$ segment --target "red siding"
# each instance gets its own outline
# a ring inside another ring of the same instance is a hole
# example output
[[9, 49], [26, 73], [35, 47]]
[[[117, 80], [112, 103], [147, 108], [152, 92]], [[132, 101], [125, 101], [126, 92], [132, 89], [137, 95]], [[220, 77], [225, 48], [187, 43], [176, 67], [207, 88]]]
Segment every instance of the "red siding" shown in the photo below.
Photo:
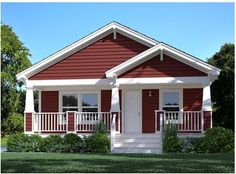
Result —
[[58, 112], [59, 110], [59, 98], [58, 94], [59, 95], [58, 91], [42, 91], [41, 94], [41, 112]]
[[194, 88], [190, 89], [183, 89], [183, 107], [184, 111], [200, 111], [202, 108], [202, 103], [203, 89], [201, 88], [193, 89]]
[[96, 42], [74, 54], [63, 60], [38, 73], [30, 78], [30, 80], [55, 79], [78, 79], [101, 78], [105, 78], [105, 72], [110, 69], [116, 66], [134, 56], [149, 48], [141, 44], [118, 33], [117, 34], [117, 38], [115, 41], [113, 38], [113, 33]]
[[28, 131], [32, 131], [32, 113], [25, 113], [25, 127], [26, 125], [25, 130]]
[[157, 56], [133, 68], [119, 76], [119, 78], [127, 78], [156, 77], [176, 77], [195, 76], [206, 76], [208, 75], [183, 63], [166, 55], [164, 55], [164, 60], [160, 62], [160, 55]]
[[[158, 110], [159, 106], [159, 90], [157, 89], [145, 89], [143, 90], [142, 91], [142, 132], [145, 133], [154, 133], [155, 131], [155, 110]], [[156, 129], [159, 129], [159, 124], [160, 126], [159, 118], [157, 121], [158, 128]], [[153, 96], [149, 97], [149, 91], [151, 91], [152, 95]]]
[[71, 132], [75, 131], [75, 121], [74, 123], [75, 119], [75, 115], [74, 112], [68, 112], [68, 131], [73, 131]]
[[[110, 112], [111, 106], [111, 90], [101, 90], [101, 112]], [[122, 110], [122, 92], [123, 91], [119, 90], [120, 107], [120, 110]], [[122, 133], [122, 116], [120, 113], [121, 118], [120, 116], [120, 127]], [[116, 123], [118, 123], [118, 120], [116, 120]], [[118, 128], [118, 125], [115, 126]]]
[[211, 111], [204, 111], [204, 131], [209, 128], [211, 128]]

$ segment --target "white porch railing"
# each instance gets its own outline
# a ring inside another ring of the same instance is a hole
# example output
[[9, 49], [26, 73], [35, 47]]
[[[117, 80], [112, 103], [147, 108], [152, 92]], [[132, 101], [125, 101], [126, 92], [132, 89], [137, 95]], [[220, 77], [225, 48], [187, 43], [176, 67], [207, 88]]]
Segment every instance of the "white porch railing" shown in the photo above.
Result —
[[107, 130], [110, 130], [111, 120], [111, 113], [109, 112], [77, 112], [76, 115], [76, 131], [83, 132], [89, 132], [93, 131], [97, 123], [101, 122], [106, 126]]
[[[59, 112], [53, 113], [43, 112], [45, 113], [33, 113], [32, 122], [32, 131], [40, 133], [41, 132], [64, 132], [68, 131], [68, 127], [69, 127], [67, 118], [68, 119], [67, 115], [68, 113]], [[108, 131], [110, 131], [112, 122], [111, 119], [112, 119], [111, 114], [110, 112], [75, 112], [75, 117], [73, 118], [74, 126], [74, 132], [92, 132], [94, 129], [97, 123], [102, 122], [106, 127]], [[118, 118], [117, 123], [118, 121], [118, 128], [120, 127], [119, 125], [120, 121]]]
[[66, 115], [67, 114], [58, 112], [54, 113], [50, 113], [44, 112], [46, 113], [34, 113], [33, 116], [33, 131], [36, 132], [53, 132], [66, 131]]
[[202, 132], [203, 130], [204, 121], [203, 116], [203, 112], [201, 111], [169, 111], [155, 110], [155, 130], [158, 131], [162, 131], [164, 126], [169, 123], [170, 124], [176, 124], [177, 126], [178, 131], [183, 132]]

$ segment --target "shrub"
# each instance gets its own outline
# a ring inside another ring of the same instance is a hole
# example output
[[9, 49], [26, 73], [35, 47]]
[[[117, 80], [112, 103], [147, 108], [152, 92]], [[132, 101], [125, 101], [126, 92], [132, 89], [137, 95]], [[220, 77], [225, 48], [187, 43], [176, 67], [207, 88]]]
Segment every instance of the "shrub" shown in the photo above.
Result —
[[98, 133], [96, 134], [91, 135], [88, 139], [88, 151], [94, 152], [97, 153], [108, 153], [110, 148], [110, 141], [107, 135], [106, 134]]
[[29, 143], [28, 141], [29, 147], [29, 151], [36, 152], [40, 152], [45, 150], [43, 150], [44, 148], [44, 140], [41, 136], [37, 135], [33, 135], [29, 137]]
[[194, 143], [196, 139], [197, 138], [192, 138], [186, 137], [188, 138], [184, 138], [183, 141], [182, 152], [187, 153], [193, 153], [194, 151]]
[[211, 153], [229, 152], [234, 150], [234, 135], [232, 130], [223, 128], [224, 127], [216, 127], [209, 129], [205, 132], [205, 136], [200, 138], [195, 141], [194, 145], [194, 149], [196, 152]]
[[64, 143], [64, 149], [65, 147], [64, 151], [67, 152], [78, 152], [82, 151], [84, 145], [82, 144], [84, 143], [82, 139], [76, 134], [70, 133], [71, 134], [66, 134], [63, 139]]
[[58, 135], [51, 135], [45, 138], [44, 139], [44, 147], [43, 151], [52, 152], [61, 152], [65, 151], [64, 148], [65, 150], [65, 145], [63, 143], [63, 138]]
[[11, 152], [26, 152], [30, 151], [29, 142], [29, 136], [24, 134], [17, 134], [9, 136], [9, 138], [7, 142], [7, 150]]
[[107, 133], [107, 129], [105, 124], [101, 122], [99, 122], [95, 127], [94, 131], [96, 135], [97, 134], [99, 133], [106, 134]]
[[12, 115], [3, 120], [2, 125], [2, 134], [5, 135], [11, 135], [23, 132], [24, 130], [24, 119], [22, 114], [17, 113], [13, 113]]
[[179, 138], [177, 136], [177, 128], [175, 124], [167, 124], [165, 130], [165, 132], [163, 142], [163, 151], [166, 152], [180, 152], [182, 151], [183, 141]]

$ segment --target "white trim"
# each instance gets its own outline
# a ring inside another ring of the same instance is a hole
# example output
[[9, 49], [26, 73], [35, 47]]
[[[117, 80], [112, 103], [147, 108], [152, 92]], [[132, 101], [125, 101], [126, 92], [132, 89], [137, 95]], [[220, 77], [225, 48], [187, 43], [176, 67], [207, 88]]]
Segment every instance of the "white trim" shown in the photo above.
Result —
[[[117, 83], [120, 85], [139, 84], [201, 84], [203, 85], [207, 83], [210, 83], [210, 80], [208, 76], [192, 76], [188, 77], [164, 77], [144, 78], [121, 78], [117, 79]], [[105, 87], [109, 87], [112, 85], [112, 81], [108, 79], [70, 79], [68, 80], [28, 80], [28, 84], [32, 86], [41, 87], [66, 86], [84, 86]]]
[[[130, 69], [146, 61], [163, 52], [166, 54], [170, 54], [172, 58], [173, 58], [201, 71], [211, 76], [211, 81], [213, 81], [216, 79], [220, 72], [221, 71], [217, 68], [204, 62], [193, 57], [185, 53], [167, 45], [162, 43], [160, 43], [153, 47], [152, 47], [145, 51], [132, 58], [105, 72], [107, 78], [111, 78], [115, 75], [118, 76]], [[162, 56], [160, 59], [163, 60]]]
[[163, 93], [166, 92], [178, 92], [179, 94], [179, 103], [178, 108], [179, 106], [179, 111], [183, 111], [183, 89], [174, 89], [170, 88], [168, 89], [159, 89], [159, 110], [163, 110]]
[[41, 112], [41, 90], [38, 90], [38, 111]]
[[202, 105], [202, 110], [205, 111], [212, 111], [211, 95], [210, 88], [210, 84], [208, 84], [204, 86], [203, 89]]
[[117, 33], [118, 32], [135, 40], [150, 47], [156, 45], [158, 42], [148, 37], [122, 25], [115, 22], [113, 22], [109, 24], [96, 31], [85, 37], [79, 40], [68, 46], [57, 52], [45, 59], [39, 62], [27, 69], [23, 71], [16, 75], [18, 80], [22, 80], [35, 74], [63, 59], [80, 50], [100, 39], [107, 35], [112, 33], [114, 28], [115, 29]]

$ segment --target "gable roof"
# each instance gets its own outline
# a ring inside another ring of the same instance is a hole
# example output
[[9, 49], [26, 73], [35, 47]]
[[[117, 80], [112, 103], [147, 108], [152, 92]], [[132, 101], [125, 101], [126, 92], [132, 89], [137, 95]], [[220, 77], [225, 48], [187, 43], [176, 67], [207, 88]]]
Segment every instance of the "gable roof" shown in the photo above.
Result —
[[17, 79], [20, 80], [24, 80], [37, 73], [58, 62], [78, 51], [95, 42], [100, 39], [101, 39], [109, 34], [118, 32], [119, 33], [136, 41], [145, 45], [149, 47], [151, 47], [159, 43], [159, 42], [147, 36], [129, 28], [116, 22], [112, 22], [108, 24], [92, 33], [73, 43], [53, 54], [23, 71], [18, 74], [17, 75]]
[[111, 69], [106, 72], [106, 77], [108, 78], [112, 78], [117, 77], [123, 73], [148, 60], [159, 54], [166, 54], [179, 61], [190, 66], [203, 72], [209, 75], [217, 77], [219, 75], [220, 71], [219, 69], [207, 63], [188, 54], [168, 45], [162, 42], [155, 46], [150, 48], [147, 50], [128, 60]]
[[53, 54], [18, 74], [17, 75], [17, 79], [23, 81], [27, 80], [30, 77], [58, 62], [62, 60], [95, 42], [112, 33], [114, 34], [114, 39], [116, 36], [116, 32], [121, 34], [138, 42], [150, 47], [150, 48], [136, 56], [105, 72], [107, 78], [112, 78], [119, 75], [124, 72], [146, 61], [154, 56], [164, 52], [165, 54], [169, 54], [172, 58], [178, 59], [177, 60], [195, 68], [209, 75], [214, 75], [214, 79], [220, 74], [220, 70], [213, 66], [212, 66], [201, 60], [173, 47], [162, 42], [157, 41], [149, 37], [119, 23], [115, 22], [112, 22], [88, 35]]

